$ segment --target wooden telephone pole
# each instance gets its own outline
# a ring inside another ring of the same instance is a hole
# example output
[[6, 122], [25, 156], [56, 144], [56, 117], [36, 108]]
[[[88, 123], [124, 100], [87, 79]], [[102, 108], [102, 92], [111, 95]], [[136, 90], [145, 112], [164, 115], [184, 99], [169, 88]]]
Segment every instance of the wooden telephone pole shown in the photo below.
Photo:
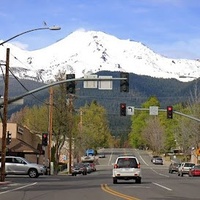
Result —
[[49, 139], [48, 148], [48, 152], [49, 168], [49, 175], [51, 175], [51, 150], [52, 142], [53, 126], [53, 87], [50, 87], [49, 94], [50, 92], [49, 103]]
[[71, 127], [69, 131], [70, 131], [69, 134], [69, 152], [68, 167], [69, 167], [68, 170], [69, 174], [71, 174], [72, 158], [72, 135], [73, 119], [73, 99], [72, 95], [70, 95], [69, 99], [69, 103], [70, 119], [70, 125]]
[[5, 166], [6, 148], [6, 140], [7, 124], [7, 120], [8, 102], [8, 96], [9, 78], [9, 62], [10, 50], [11, 49], [7, 48], [6, 55], [6, 64], [5, 77], [5, 81], [4, 96], [3, 113], [2, 131], [2, 143], [1, 160], [1, 182], [4, 182], [5, 180]]

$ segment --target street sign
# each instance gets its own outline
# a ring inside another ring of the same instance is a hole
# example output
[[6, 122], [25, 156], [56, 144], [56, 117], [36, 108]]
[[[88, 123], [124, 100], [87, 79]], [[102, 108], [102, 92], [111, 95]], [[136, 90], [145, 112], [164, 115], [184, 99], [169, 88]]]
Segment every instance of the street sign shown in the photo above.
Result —
[[[112, 85], [113, 85], [112, 81], [108, 80], [109, 81], [99, 81], [98, 89], [103, 90], [112, 90]], [[113, 77], [111, 76], [99, 76], [99, 78], [110, 79]]]
[[126, 111], [127, 115], [134, 115], [134, 107], [132, 106], [127, 106], [126, 110], [127, 109]]
[[[95, 80], [91, 81], [84, 81], [84, 88], [92, 88], [90, 89], [94, 88], [97, 88], [97, 81], [93, 81]], [[97, 75], [84, 75], [84, 78], [87, 78], [85, 79], [89, 78], [94, 79], [98, 77]]]
[[150, 106], [149, 109], [149, 115], [158, 115], [158, 106]]
[[197, 156], [200, 156], [200, 149], [199, 147], [196, 151]]
[[[23, 105], [24, 103], [24, 99], [22, 98], [17, 100], [16, 101], [11, 103], [13, 105]], [[4, 104], [4, 99], [2, 98], [0, 98], [0, 104]]]

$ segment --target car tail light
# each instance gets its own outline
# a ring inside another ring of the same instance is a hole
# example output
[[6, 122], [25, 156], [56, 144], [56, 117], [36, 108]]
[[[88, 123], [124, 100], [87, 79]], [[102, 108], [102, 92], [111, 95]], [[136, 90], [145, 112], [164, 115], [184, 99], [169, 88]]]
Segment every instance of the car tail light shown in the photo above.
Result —
[[114, 164], [114, 167], [115, 169], [119, 167], [118, 166], [117, 164]]
[[140, 168], [140, 162], [137, 166], [137, 168]]

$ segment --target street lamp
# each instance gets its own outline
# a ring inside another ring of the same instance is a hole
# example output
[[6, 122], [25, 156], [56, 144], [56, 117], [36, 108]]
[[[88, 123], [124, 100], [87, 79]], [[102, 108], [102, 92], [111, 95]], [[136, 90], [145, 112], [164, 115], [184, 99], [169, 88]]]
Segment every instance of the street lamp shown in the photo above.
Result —
[[44, 30], [59, 30], [62, 28], [58, 26], [53, 26], [51, 27], [43, 27], [29, 30], [16, 35], [8, 39], [1, 43], [0, 44], [1, 45], [2, 45], [10, 41], [11, 40], [12, 40], [24, 34], [35, 31]]
[[[2, 143], [1, 160], [1, 172], [0, 181], [4, 182], [5, 180], [5, 165], [6, 147], [6, 140], [7, 122], [7, 116], [8, 102], [9, 104], [8, 97], [8, 92], [9, 74], [9, 56], [10, 50], [11, 49], [7, 48], [6, 58], [6, 62], [5, 67], [6, 65], [5, 76], [5, 80], [4, 97], [3, 108], [4, 108], [2, 124]], [[0, 43], [0, 45], [2, 45], [6, 43], [15, 38], [27, 33], [35, 31], [44, 30], [59, 30], [62, 28], [55, 26], [51, 27], [45, 27], [32, 29], [18, 34], [8, 39], [3, 42]]]

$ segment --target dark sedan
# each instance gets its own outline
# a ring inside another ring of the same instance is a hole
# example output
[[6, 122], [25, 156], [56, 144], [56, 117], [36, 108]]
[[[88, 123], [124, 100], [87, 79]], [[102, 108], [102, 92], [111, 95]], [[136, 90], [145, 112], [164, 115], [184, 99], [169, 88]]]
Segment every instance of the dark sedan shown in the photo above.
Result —
[[180, 167], [180, 163], [176, 162], [172, 162], [169, 166], [169, 173], [178, 172], [178, 168]]
[[87, 170], [86, 166], [82, 163], [78, 163], [76, 164], [71, 168], [72, 176], [76, 176], [78, 174], [87, 175]]
[[152, 162], [154, 163], [152, 164], [156, 164], [163, 165], [163, 161], [162, 157], [157, 157], [155, 158], [154, 158]]

